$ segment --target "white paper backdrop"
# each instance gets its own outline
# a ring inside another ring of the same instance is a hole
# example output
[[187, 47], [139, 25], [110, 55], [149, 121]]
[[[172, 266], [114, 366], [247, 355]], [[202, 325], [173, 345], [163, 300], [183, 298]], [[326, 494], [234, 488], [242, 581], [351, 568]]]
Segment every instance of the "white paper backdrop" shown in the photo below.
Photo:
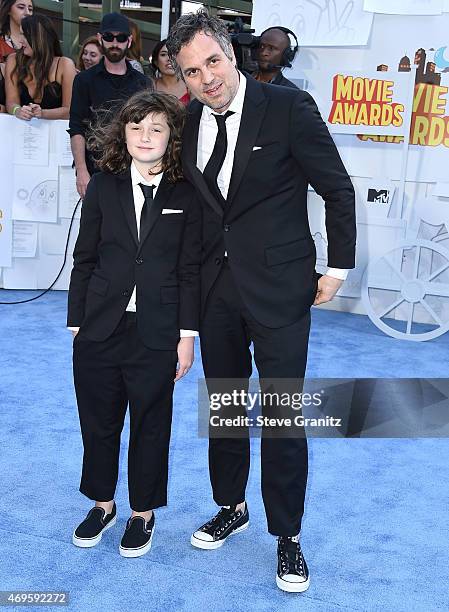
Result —
[[[0, 113], [0, 142], [11, 143], [10, 147], [0, 147], [0, 249], [1, 287], [9, 289], [45, 289], [52, 283], [62, 266], [70, 219], [77, 201], [74, 172], [71, 167], [72, 160], [68, 155], [69, 140], [67, 132], [68, 122], [37, 120], [28, 123]], [[68, 250], [67, 261], [62, 274], [54, 288], [67, 290], [72, 263], [73, 248], [79, 228], [80, 206], [73, 224]]]
[[[387, 315], [396, 320], [405, 319], [405, 329], [391, 329], [391, 335], [416, 340], [407, 320], [412, 312], [413, 321], [429, 323], [437, 335], [449, 328], [449, 233], [449, 170], [449, 12], [449, 2], [386, 2], [382, 0], [349, 3], [344, 0], [307, 2], [275, 3], [264, 0], [255, 0], [252, 26], [258, 35], [268, 26], [279, 25], [293, 29], [299, 38], [300, 50], [291, 69], [284, 69], [285, 76], [313, 95], [324, 119], [328, 118], [332, 89], [332, 75], [364, 73], [371, 76], [375, 70], [381, 76], [416, 70], [417, 89], [423, 81], [433, 85], [422, 89], [419, 104], [416, 90], [411, 134], [415, 141], [427, 144], [413, 144], [408, 147], [406, 171], [403, 176], [404, 148], [401, 139], [388, 136], [367, 136], [361, 129], [359, 135], [332, 134], [341, 156], [355, 185], [358, 221], [357, 264], [336, 299], [326, 307], [354, 312], [367, 312], [366, 304], [361, 298], [371, 273], [367, 265], [390, 253], [391, 261], [386, 263], [385, 286], [389, 275], [403, 283], [402, 290], [408, 299]], [[346, 40], [331, 41], [332, 33], [325, 39], [310, 41], [310, 31], [303, 26], [313, 23], [313, 11], [329, 12], [327, 22], [343, 32], [341, 24], [350, 3], [353, 9], [346, 22], [351, 24], [351, 17], [368, 5], [382, 13], [404, 13], [400, 14], [377, 14], [364, 10], [371, 19], [367, 36], [367, 20], [362, 20], [358, 35], [352, 38], [346, 29]], [[326, 234], [324, 224], [324, 207], [320, 198], [312, 192], [309, 196], [309, 216], [321, 271], [326, 269]], [[403, 294], [391, 288], [395, 283], [390, 280], [390, 288], [377, 292], [375, 300], [380, 312], [399, 300]], [[371, 274], [378, 280], [380, 271], [378, 266]], [[424, 246], [412, 247], [422, 240]], [[372, 313], [372, 320], [382, 328]], [[431, 291], [444, 295], [430, 296]], [[405, 201], [400, 202], [402, 190]], [[428, 297], [432, 304], [425, 303]]]

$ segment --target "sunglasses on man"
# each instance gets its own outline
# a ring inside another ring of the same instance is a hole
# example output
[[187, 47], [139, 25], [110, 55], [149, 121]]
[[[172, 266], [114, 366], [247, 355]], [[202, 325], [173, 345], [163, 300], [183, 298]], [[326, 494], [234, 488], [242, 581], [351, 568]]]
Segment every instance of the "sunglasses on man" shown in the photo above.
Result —
[[128, 34], [124, 33], [113, 34], [112, 32], [105, 32], [101, 34], [103, 40], [109, 43], [109, 42], [113, 42], [115, 40], [120, 43], [124, 43], [128, 40], [129, 36]]

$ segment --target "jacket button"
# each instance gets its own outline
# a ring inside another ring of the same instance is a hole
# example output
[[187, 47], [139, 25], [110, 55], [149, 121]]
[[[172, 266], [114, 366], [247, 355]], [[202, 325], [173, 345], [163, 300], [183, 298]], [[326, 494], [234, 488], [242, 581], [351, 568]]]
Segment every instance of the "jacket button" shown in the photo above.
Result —
[[143, 263], [143, 259], [139, 258], [137, 259], [136, 260], [136, 264], [140, 265], [141, 264]]
[[225, 232], [229, 232], [230, 230], [230, 225], [224, 225], [224, 230]]
[[215, 263], [216, 265], [220, 265], [221, 264], [221, 260], [218, 256], [216, 259], [215, 257]]
[[130, 296], [130, 292], [128, 290], [124, 290], [122, 293], [122, 294], [124, 297], [128, 297]]

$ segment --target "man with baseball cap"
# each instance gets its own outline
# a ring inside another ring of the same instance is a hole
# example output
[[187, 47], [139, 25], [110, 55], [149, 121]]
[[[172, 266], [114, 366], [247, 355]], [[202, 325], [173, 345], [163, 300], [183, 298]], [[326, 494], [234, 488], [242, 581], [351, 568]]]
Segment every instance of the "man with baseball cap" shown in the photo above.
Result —
[[126, 16], [116, 12], [112, 12], [103, 16], [97, 36], [103, 51], [104, 57], [98, 64], [78, 74], [74, 80], [70, 114], [69, 132], [71, 137], [71, 147], [74, 158], [77, 177], [77, 189], [80, 196], [84, 197], [91, 174], [95, 171], [95, 163], [86, 148], [86, 131], [90, 122], [103, 112], [109, 111], [138, 91], [148, 88], [153, 89], [153, 83], [145, 76], [134, 69], [126, 58], [127, 51], [132, 42], [129, 21]]

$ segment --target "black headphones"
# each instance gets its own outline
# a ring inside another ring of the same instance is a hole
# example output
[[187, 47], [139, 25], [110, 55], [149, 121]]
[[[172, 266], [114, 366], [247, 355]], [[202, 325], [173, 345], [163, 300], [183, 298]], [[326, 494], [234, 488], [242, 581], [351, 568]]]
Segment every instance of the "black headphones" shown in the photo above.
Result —
[[260, 38], [267, 32], [271, 30], [276, 29], [284, 32], [287, 36], [290, 35], [295, 39], [296, 45], [293, 47], [290, 40], [289, 46], [283, 51], [281, 62], [282, 67], [291, 68], [296, 55], [299, 49], [299, 43], [297, 38], [294, 32], [287, 28], [280, 26], [271, 26], [265, 30], [261, 33]]

